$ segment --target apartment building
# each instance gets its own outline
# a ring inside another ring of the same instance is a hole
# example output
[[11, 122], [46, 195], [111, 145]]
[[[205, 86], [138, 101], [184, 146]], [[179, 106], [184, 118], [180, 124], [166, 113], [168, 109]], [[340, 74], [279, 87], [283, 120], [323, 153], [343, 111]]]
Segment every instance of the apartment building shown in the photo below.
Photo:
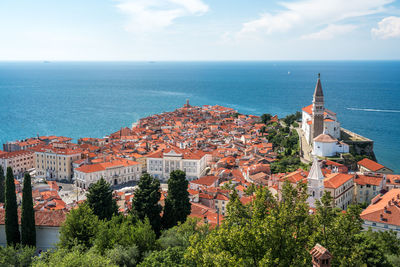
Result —
[[2, 153], [0, 156], [0, 164], [3, 168], [4, 172], [6, 173], [7, 168], [10, 167], [13, 169], [13, 173], [16, 178], [21, 178], [24, 174], [27, 171], [33, 168], [34, 168], [34, 153], [30, 151], [24, 151], [20, 150], [22, 151], [17, 151]]
[[334, 198], [334, 205], [339, 208], [346, 210], [348, 206], [352, 203], [353, 199], [354, 189], [354, 174], [331, 173], [333, 174], [328, 174], [324, 180], [324, 192], [330, 192], [332, 197]]
[[141, 164], [135, 161], [124, 159], [116, 159], [108, 162], [105, 162], [93, 164], [83, 165], [79, 167], [74, 170], [74, 179], [78, 187], [85, 189], [89, 188], [91, 184], [95, 183], [103, 177], [109, 184], [113, 185], [117, 185], [125, 183], [132, 181], [139, 181], [142, 171]]
[[383, 188], [384, 190], [385, 182], [385, 175], [379, 174], [369, 173], [365, 173], [365, 175], [357, 174], [354, 180], [355, 187], [354, 188], [354, 201], [361, 204], [364, 203], [370, 203], [373, 198], [380, 193]]
[[40, 178], [52, 179], [59, 180], [71, 180], [73, 177], [73, 162], [82, 158], [82, 152], [77, 145], [73, 144], [61, 143], [53, 143], [49, 145], [40, 146], [33, 148], [35, 155], [34, 162], [36, 170], [36, 176]]

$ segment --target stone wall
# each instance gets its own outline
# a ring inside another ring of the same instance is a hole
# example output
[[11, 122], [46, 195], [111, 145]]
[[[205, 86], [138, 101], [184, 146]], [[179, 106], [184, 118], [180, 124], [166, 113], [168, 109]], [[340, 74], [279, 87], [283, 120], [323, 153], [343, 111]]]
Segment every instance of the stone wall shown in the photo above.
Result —
[[373, 159], [374, 160], [376, 160], [375, 155], [373, 149], [373, 140], [367, 138], [355, 133], [343, 128], [341, 128], [341, 138], [344, 142], [350, 146], [350, 153], [358, 155], [365, 155]]

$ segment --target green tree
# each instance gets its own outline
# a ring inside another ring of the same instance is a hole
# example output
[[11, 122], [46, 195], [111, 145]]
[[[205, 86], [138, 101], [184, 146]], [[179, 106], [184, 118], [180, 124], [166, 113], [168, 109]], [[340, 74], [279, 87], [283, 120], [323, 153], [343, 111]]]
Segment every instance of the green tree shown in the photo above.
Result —
[[58, 267], [79, 267], [83, 266], [98, 267], [117, 267], [117, 265], [112, 263], [111, 260], [102, 255], [98, 254], [93, 250], [86, 251], [81, 249], [79, 246], [71, 250], [63, 248], [52, 251], [46, 252], [40, 257], [36, 257], [32, 265], [32, 266], [37, 267], [57, 266]]
[[15, 246], [16, 244], [20, 243], [20, 234], [18, 220], [18, 212], [17, 207], [16, 196], [15, 185], [13, 172], [11, 167], [7, 168], [6, 180], [5, 195], [6, 195], [5, 202], [5, 228], [7, 243], [9, 245]]
[[138, 249], [135, 245], [127, 247], [120, 245], [116, 245], [115, 247], [109, 250], [107, 250], [105, 256], [109, 259], [110, 259], [112, 263], [118, 265], [118, 266], [131, 267], [137, 266], [138, 262], [140, 258], [140, 254]]
[[5, 181], [4, 170], [2, 166], [0, 164], [0, 203], [4, 203], [5, 201]]
[[86, 249], [92, 247], [96, 234], [97, 234], [99, 222], [97, 217], [86, 203], [80, 205], [77, 209], [72, 209], [68, 215], [64, 223], [61, 228], [60, 232], [60, 236], [59, 247], [61, 248], [70, 249], [75, 246], [79, 245]]
[[184, 263], [184, 254], [185, 250], [179, 247], [170, 247], [165, 250], [161, 251], [154, 251], [147, 256], [138, 266], [143, 267], [175, 267], [186, 266]]
[[21, 241], [22, 245], [27, 246], [36, 246], [36, 236], [35, 219], [35, 215], [33, 205], [31, 179], [30, 175], [26, 172], [24, 176], [23, 187], [22, 207], [21, 222]]
[[188, 183], [185, 172], [180, 170], [176, 170], [171, 172], [168, 181], [168, 195], [165, 200], [164, 212], [162, 219], [163, 228], [166, 229], [170, 228], [176, 225], [180, 222], [181, 223], [185, 222], [186, 218], [190, 214], [191, 210], [191, 205], [189, 199], [188, 187]]
[[111, 250], [117, 246], [122, 246], [128, 248], [135, 247], [138, 251], [138, 258], [134, 258], [137, 262], [142, 258], [144, 254], [155, 249], [156, 247], [156, 235], [151, 226], [147, 217], [144, 221], [136, 220], [130, 216], [125, 218], [122, 214], [118, 216], [114, 216], [110, 221], [101, 222], [98, 233], [94, 242], [94, 245], [97, 251], [102, 254], [107, 253], [107, 250]]
[[196, 218], [191, 218], [189, 217], [183, 224], [179, 224], [167, 230], [163, 231], [158, 241], [161, 248], [165, 250], [170, 247], [180, 247], [186, 249], [190, 244], [190, 238], [195, 234], [200, 236], [204, 238], [208, 234], [210, 230], [209, 226], [206, 224], [199, 224], [200, 219]]
[[14, 247], [11, 246], [5, 247], [0, 246], [0, 266], [18, 266], [16, 267], [30, 266], [33, 258], [35, 255], [35, 248], [33, 247], [23, 247], [18, 244]]
[[144, 220], [147, 216], [153, 229], [157, 235], [160, 233], [161, 221], [160, 215], [162, 208], [159, 202], [161, 196], [160, 189], [160, 182], [147, 173], [143, 173], [138, 184], [138, 188], [135, 192], [134, 197], [132, 201], [132, 209], [131, 211], [133, 215], [138, 217], [140, 220]]
[[91, 185], [88, 192], [87, 197], [87, 202], [89, 206], [92, 210], [95, 215], [97, 215], [100, 220], [106, 219], [109, 220], [113, 215], [118, 213], [118, 208], [116, 202], [112, 196], [112, 189], [110, 185], [105, 181], [102, 176], [99, 181]]
[[265, 113], [267, 114], [262, 114], [261, 116], [261, 120], [264, 124], [268, 124], [272, 117], [271, 114]]
[[[273, 201], [269, 194], [260, 190], [256, 192], [256, 198], [248, 209], [247, 213], [251, 214], [250, 210], [258, 209], [250, 219], [242, 220], [241, 212], [237, 212], [236, 219], [232, 213], [232, 218], [224, 220], [221, 226], [213, 231], [204, 238], [199, 238], [195, 235], [191, 240], [191, 244], [185, 252], [185, 258], [189, 265], [212, 266], [310, 266], [310, 256], [306, 248], [312, 233], [312, 219], [308, 212], [309, 208], [306, 201], [308, 196], [305, 184], [299, 184], [296, 189], [286, 181], [283, 186], [281, 201], [276, 197]], [[241, 223], [230, 223], [237, 220]], [[268, 212], [262, 214], [263, 210]]]
[[230, 194], [229, 201], [226, 207], [227, 215], [226, 213], [225, 219], [227, 223], [232, 224], [243, 224], [247, 222], [250, 218], [249, 209], [244, 206], [241, 202], [238, 194], [236, 190], [232, 190]]

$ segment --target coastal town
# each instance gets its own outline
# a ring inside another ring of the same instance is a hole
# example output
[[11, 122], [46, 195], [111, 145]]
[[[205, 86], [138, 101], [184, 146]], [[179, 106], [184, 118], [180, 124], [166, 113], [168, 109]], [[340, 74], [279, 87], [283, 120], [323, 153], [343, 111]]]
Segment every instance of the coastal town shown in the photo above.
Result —
[[[333, 205], [345, 212], [350, 204], [360, 204], [364, 209], [361, 214], [364, 229], [371, 228], [375, 231], [395, 230], [400, 237], [400, 175], [374, 160], [372, 140], [341, 128], [336, 113], [325, 108], [321, 82], [319, 77], [314, 92], [310, 91], [313, 102], [302, 109], [301, 115], [283, 118], [266, 114], [259, 116], [240, 114], [234, 109], [217, 105], [192, 106], [189, 101], [174, 111], [154, 115], [141, 119], [130, 127], [125, 127], [102, 138], [82, 137], [75, 144], [71, 138], [60, 136], [39, 136], [5, 143], [0, 154], [0, 164], [4, 171], [10, 166], [14, 173], [18, 204], [22, 201], [22, 180], [25, 173], [32, 175], [32, 193], [34, 204], [38, 248], [48, 250], [58, 242], [60, 228], [69, 212], [86, 199], [86, 194], [91, 185], [103, 178], [114, 188], [113, 196], [118, 205], [119, 212], [126, 215], [131, 209], [138, 181], [144, 172], [161, 181], [161, 197], [158, 202], [163, 206], [168, 193], [167, 182], [172, 171], [181, 170], [186, 173], [191, 209], [190, 217], [198, 218], [216, 228], [226, 216], [231, 190], [236, 190], [242, 204], [252, 203], [254, 196], [254, 187], [266, 187], [275, 196], [280, 197], [284, 182], [288, 181], [295, 187], [301, 184], [308, 184], [309, 213], [315, 212], [317, 200], [321, 200], [324, 192], [330, 192], [333, 199]], [[0, 203], [0, 245], [6, 245], [5, 229], [5, 207]], [[288, 158], [295, 159], [292, 163], [284, 163]]]

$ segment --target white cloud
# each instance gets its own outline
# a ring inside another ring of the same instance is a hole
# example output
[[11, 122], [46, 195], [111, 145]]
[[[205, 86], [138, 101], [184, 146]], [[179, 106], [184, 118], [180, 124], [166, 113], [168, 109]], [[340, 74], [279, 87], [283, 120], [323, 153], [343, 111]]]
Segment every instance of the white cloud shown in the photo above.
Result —
[[123, 12], [129, 15], [129, 21], [126, 27], [127, 31], [139, 32], [157, 31], [173, 24], [174, 20], [180, 17], [198, 15], [202, 15], [208, 11], [208, 6], [201, 0], [121, 0], [117, 7], [119, 9]]
[[332, 39], [337, 36], [340, 35], [346, 34], [351, 32], [357, 28], [357, 26], [349, 24], [344, 25], [340, 25], [330, 24], [328, 26], [321, 30], [317, 32], [301, 36], [301, 39], [310, 40], [328, 40]]
[[394, 0], [301, 0], [303, 1], [291, 2], [284, 2], [280, 4], [286, 9], [275, 13], [267, 13], [263, 14], [257, 19], [244, 23], [241, 30], [238, 34], [238, 37], [242, 37], [250, 33], [258, 33], [267, 34], [287, 32], [298, 27], [311, 26], [317, 26], [333, 24], [343, 20], [372, 14], [380, 13], [385, 10], [385, 5], [394, 2]]
[[372, 28], [371, 31], [372, 34], [377, 37], [383, 39], [393, 38], [400, 37], [400, 17], [391, 16], [383, 19], [378, 23], [378, 27], [376, 28]]

